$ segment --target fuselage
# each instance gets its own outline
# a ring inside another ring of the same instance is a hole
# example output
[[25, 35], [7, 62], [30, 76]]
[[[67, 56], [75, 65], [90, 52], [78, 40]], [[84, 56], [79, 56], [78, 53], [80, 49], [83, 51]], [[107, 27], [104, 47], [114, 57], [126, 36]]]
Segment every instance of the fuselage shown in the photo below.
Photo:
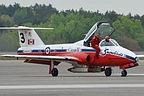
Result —
[[[90, 61], [89, 65], [94, 66], [121, 66], [126, 64], [135, 63], [136, 61], [136, 55], [131, 51], [127, 49], [122, 47], [117, 44], [108, 45], [104, 45], [105, 40], [102, 40], [99, 45], [101, 50], [100, 53], [99, 58], [92, 58], [95, 56], [96, 50], [91, 47], [84, 46], [82, 45], [84, 44], [80, 43], [84, 41], [75, 42], [77, 43], [66, 44], [62, 44], [48, 45], [40, 46], [24, 47], [20, 47], [18, 50], [18, 54], [21, 55], [35, 55], [52, 56], [74, 56], [76, 53], [76, 57], [79, 58], [83, 57], [84, 56], [90, 56]], [[111, 39], [111, 43], [113, 43], [112, 41], [116, 41], [112, 39]], [[83, 63], [82, 61], [81, 65]], [[85, 65], [84, 63], [83, 65]]]

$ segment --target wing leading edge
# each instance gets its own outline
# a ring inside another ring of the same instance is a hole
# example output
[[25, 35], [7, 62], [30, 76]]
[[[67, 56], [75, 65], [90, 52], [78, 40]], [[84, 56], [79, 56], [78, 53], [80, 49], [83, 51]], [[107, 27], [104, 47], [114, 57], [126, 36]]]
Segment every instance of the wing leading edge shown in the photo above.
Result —
[[78, 61], [78, 58], [70, 56], [42, 56], [28, 55], [1, 55], [1, 57], [14, 58], [20, 58], [33, 59], [45, 59], [54, 60], [67, 61], [65, 60], [70, 61]]
[[[46, 62], [44, 64], [46, 64], [50, 63], [46, 61], [50, 60], [59, 61], [59, 62], [62, 61], [69, 61], [74, 62], [79, 61], [79, 59], [75, 57], [69, 56], [42, 56], [28, 55], [1, 55], [1, 57], [12, 58], [25, 58], [26, 60], [24, 62], [28, 61], [27, 60], [31, 61], [35, 60], [39, 61], [36, 63], [41, 64], [43, 64], [42, 62]], [[34, 63], [32, 62], [27, 62], [30, 63]]]
[[144, 58], [144, 55], [135, 55], [139, 58]]

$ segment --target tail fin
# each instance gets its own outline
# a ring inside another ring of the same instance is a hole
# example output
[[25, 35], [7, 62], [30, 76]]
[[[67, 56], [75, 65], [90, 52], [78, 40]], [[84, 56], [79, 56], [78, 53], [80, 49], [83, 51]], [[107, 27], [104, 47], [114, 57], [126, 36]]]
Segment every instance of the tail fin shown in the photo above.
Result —
[[9, 30], [18, 30], [19, 38], [19, 42], [21, 47], [25, 47], [36, 46], [41, 46], [45, 44], [43, 42], [35, 31], [35, 29], [39, 29], [43, 30], [50, 29], [54, 29], [52, 28], [33, 28], [21, 26], [17, 27], [1, 27], [0, 29]]
[[[43, 41], [42, 41], [35, 31], [34, 29], [27, 29], [27, 27], [20, 27], [22, 26], [18, 27], [19, 29], [18, 30], [19, 38], [19, 42], [21, 47], [35, 46], [39, 46], [44, 45]], [[20, 29], [23, 28], [25, 29]]]

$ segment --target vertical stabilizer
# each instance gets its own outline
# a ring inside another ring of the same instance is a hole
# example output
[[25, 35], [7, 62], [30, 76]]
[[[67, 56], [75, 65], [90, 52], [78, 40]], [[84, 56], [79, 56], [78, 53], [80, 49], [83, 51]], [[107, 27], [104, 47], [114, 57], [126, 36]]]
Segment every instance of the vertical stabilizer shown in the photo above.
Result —
[[35, 46], [41, 46], [45, 44], [43, 42], [35, 31], [34, 29], [27, 29], [27, 27], [23, 27], [25, 29], [21, 29], [22, 27], [17, 27], [20, 28], [18, 31], [19, 37], [19, 42], [21, 47]]

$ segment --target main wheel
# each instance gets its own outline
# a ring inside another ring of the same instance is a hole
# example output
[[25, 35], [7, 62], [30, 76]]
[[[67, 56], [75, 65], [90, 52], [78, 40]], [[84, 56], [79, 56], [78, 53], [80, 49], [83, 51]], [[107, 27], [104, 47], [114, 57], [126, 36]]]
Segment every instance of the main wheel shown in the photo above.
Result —
[[112, 69], [110, 68], [106, 68], [105, 71], [105, 75], [107, 76], [111, 76], [112, 72]]
[[127, 71], [125, 70], [124, 69], [121, 73], [122, 78], [123, 77], [126, 77], [127, 75]]
[[53, 77], [57, 77], [58, 75], [58, 69], [57, 68], [53, 68], [52, 71], [52, 75]]

